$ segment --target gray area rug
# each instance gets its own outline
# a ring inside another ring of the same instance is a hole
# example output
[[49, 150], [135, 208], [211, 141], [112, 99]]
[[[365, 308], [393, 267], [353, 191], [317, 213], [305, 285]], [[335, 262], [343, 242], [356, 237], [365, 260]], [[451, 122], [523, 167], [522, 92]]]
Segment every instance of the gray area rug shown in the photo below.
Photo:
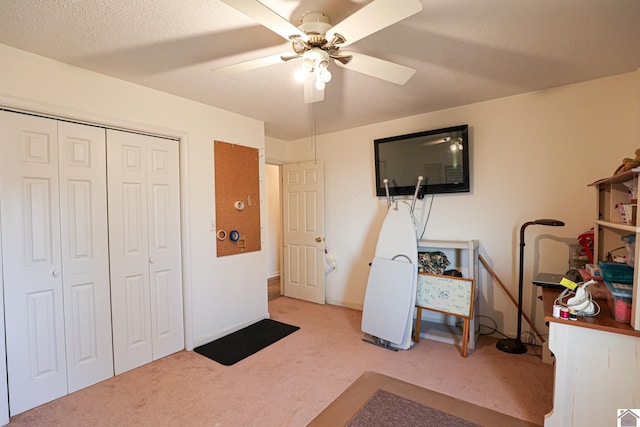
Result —
[[383, 390], [378, 390], [346, 425], [350, 427], [395, 426], [405, 426], [426, 427], [430, 426], [445, 427], [479, 427], [479, 425], [439, 410], [432, 408]]
[[334, 427], [341, 426], [360, 427], [383, 426], [388, 427], [403, 426], [427, 426], [464, 427], [479, 426], [494, 427], [498, 426], [521, 427], [536, 427], [537, 424], [514, 418], [508, 415], [449, 396], [376, 372], [365, 372], [308, 424], [308, 427]]

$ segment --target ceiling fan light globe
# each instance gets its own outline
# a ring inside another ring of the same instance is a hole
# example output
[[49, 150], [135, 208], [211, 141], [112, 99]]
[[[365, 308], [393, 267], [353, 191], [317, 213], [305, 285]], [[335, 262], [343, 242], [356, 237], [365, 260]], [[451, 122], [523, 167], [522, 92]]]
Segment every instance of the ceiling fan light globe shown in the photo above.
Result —
[[294, 80], [300, 83], [304, 82], [306, 80], [308, 73], [308, 71], [302, 68], [298, 68], [294, 73]]
[[320, 91], [324, 90], [326, 85], [325, 82], [320, 79], [317, 79], [315, 85], [316, 90]]
[[320, 80], [324, 82], [324, 83], [328, 83], [331, 79], [332, 78], [332, 74], [327, 70], [325, 68], [320, 75]]

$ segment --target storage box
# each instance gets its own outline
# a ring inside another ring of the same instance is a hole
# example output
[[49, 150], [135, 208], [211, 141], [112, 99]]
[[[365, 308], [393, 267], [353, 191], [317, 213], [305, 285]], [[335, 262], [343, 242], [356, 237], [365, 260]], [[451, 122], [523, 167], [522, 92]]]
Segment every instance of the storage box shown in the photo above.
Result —
[[635, 267], [635, 243], [636, 237], [633, 233], [632, 235], [623, 236], [622, 239], [625, 245], [627, 254], [626, 255], [626, 263], [630, 266]]
[[603, 279], [606, 282], [614, 282], [624, 284], [631, 284], [633, 281], [634, 268], [626, 264], [621, 263], [603, 262], [599, 263]]
[[609, 293], [608, 298], [608, 302], [609, 308], [613, 316], [617, 322], [626, 323], [630, 323], [631, 318], [632, 302], [631, 298], [618, 297], [614, 296]]
[[616, 321], [623, 323], [630, 323], [632, 306], [632, 296], [633, 286], [626, 284], [610, 283], [605, 281], [605, 284], [608, 290], [607, 299], [609, 308], [613, 317], [614, 317]]
[[586, 264], [586, 269], [590, 276], [597, 280], [602, 280], [602, 274], [600, 268], [595, 264]]

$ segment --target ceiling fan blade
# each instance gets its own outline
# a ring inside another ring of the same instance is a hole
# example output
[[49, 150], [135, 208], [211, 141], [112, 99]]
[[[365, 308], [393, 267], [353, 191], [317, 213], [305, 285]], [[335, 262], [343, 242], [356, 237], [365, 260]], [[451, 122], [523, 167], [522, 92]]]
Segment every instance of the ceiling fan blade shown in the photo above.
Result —
[[349, 63], [353, 58], [353, 56], [351, 55], [330, 55], [332, 56], [330, 57], [339, 62], [343, 65], [345, 65]]
[[251, 18], [274, 32], [278, 34], [286, 40], [290, 40], [290, 36], [300, 36], [304, 41], [308, 41], [308, 36], [303, 32], [284, 18], [269, 8], [258, 0], [220, 0], [224, 3]]
[[289, 57], [290, 53], [282, 53], [269, 56], [239, 63], [211, 70], [215, 73], [221, 75], [229, 75], [260, 68], [284, 62], [283, 57]]
[[412, 77], [416, 70], [402, 65], [366, 55], [354, 52], [349, 52], [353, 59], [346, 64], [336, 61], [339, 66], [384, 80], [400, 85], [404, 84]]
[[375, 0], [365, 6], [330, 29], [326, 35], [326, 40], [331, 40], [335, 34], [342, 35], [347, 41], [339, 46], [347, 46], [369, 35], [419, 12], [423, 9], [420, 0]]
[[303, 55], [299, 54], [281, 54], [280, 57], [283, 62], [285, 62], [294, 59], [300, 58]]

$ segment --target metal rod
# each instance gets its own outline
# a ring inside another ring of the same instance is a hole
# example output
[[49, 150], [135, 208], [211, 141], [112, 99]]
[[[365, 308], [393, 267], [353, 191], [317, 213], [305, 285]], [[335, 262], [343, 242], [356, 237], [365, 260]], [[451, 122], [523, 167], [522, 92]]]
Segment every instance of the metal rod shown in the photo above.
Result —
[[388, 183], [388, 179], [385, 178], [383, 181], [385, 188], [387, 204], [388, 208], [391, 204], [391, 201], [389, 192]]
[[416, 202], [423, 178], [424, 177], [420, 176], [419, 175], [417, 184], [416, 186], [412, 203], [410, 212], [411, 212], [412, 216], [413, 214]]
[[[483, 265], [499, 286], [506, 294], [514, 306], [518, 307], [518, 303], [505, 286], [497, 275], [495, 271], [491, 268], [485, 259], [479, 254], [479, 259]], [[526, 314], [522, 311], [522, 316], [527, 322], [535, 334], [544, 342], [544, 339], [532, 323]]]

